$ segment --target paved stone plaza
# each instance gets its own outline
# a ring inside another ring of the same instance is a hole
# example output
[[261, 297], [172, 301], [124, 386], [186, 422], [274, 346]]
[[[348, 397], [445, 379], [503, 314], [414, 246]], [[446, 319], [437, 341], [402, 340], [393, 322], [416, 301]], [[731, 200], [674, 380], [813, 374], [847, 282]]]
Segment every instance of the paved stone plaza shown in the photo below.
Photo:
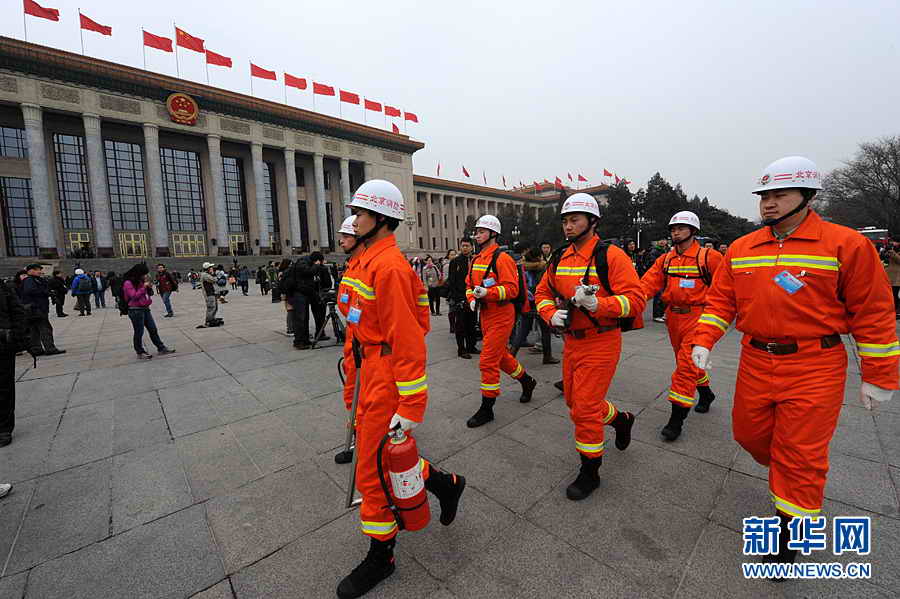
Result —
[[[13, 445], [0, 450], [0, 482], [14, 482], [13, 492], [0, 502], [1, 598], [77, 598], [196, 597], [205, 599], [333, 597], [338, 580], [363, 558], [369, 542], [358, 531], [357, 512], [342, 508], [349, 467], [334, 464], [332, 456], [343, 439], [345, 418], [336, 370], [338, 348], [295, 352], [284, 334], [284, 311], [255, 290], [221, 307], [226, 327], [198, 330], [204, 300], [188, 288], [173, 297], [177, 318], [163, 319], [159, 300], [153, 306], [163, 340], [178, 353], [137, 363], [131, 345], [131, 326], [115, 309], [95, 310], [93, 317], [52, 318], [59, 346], [69, 354], [40, 360], [36, 372], [24, 357], [17, 362], [18, 406]], [[787, 582], [780, 585], [741, 578], [741, 518], [771, 513], [765, 472], [731, 439], [730, 412], [738, 350], [737, 336], [731, 333], [713, 353], [712, 380], [717, 399], [708, 415], [690, 414], [681, 439], [666, 445], [657, 436], [670, 411], [665, 396], [673, 361], [664, 326], [650, 322], [645, 330], [629, 334], [609, 399], [638, 414], [632, 446], [624, 453], [611, 448], [601, 469], [602, 485], [589, 499], [575, 504], [563, 496], [579, 465], [565, 404], [551, 383], [559, 378], [559, 366], [540, 366], [540, 357], [522, 350], [522, 362], [540, 382], [531, 404], [518, 404], [518, 386], [505, 377], [494, 423], [472, 431], [464, 423], [479, 404], [477, 360], [458, 360], [445, 316], [434, 318], [429, 343], [429, 411], [417, 435], [423, 454], [445, 468], [469, 477], [456, 522], [445, 529], [435, 519], [425, 531], [400, 535], [397, 573], [371, 593], [370, 597], [507, 597], [511, 598], [582, 597], [900, 597], [900, 508], [900, 398], [867, 413], [858, 403], [859, 371], [852, 355], [845, 407], [833, 442], [826, 505], [827, 515], [870, 515], [873, 521], [873, 552], [866, 558], [818, 553], [804, 561], [871, 561], [873, 574], [869, 582]]]

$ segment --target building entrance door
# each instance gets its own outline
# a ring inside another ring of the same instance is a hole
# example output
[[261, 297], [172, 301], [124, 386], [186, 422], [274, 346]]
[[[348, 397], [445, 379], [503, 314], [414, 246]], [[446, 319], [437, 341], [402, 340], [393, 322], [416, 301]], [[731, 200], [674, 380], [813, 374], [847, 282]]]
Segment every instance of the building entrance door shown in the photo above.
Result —
[[148, 257], [147, 244], [147, 235], [144, 233], [119, 233], [118, 236], [120, 256], [126, 258], [133, 258]]

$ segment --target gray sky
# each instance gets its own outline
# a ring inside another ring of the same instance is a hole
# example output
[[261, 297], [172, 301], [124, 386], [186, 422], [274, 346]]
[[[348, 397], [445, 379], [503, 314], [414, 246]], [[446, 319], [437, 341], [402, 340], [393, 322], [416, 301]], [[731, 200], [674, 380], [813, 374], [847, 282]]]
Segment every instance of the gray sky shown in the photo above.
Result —
[[[282, 72], [314, 79], [416, 113], [421, 121], [407, 132], [427, 145], [413, 157], [415, 173], [433, 175], [440, 161], [442, 177], [465, 181], [459, 166], [464, 163], [477, 184], [486, 170], [489, 184], [499, 186], [503, 173], [510, 185], [580, 173], [599, 184], [604, 167], [632, 181], [634, 192], [655, 172], [733, 213], [756, 217], [756, 201], [749, 191], [765, 164], [790, 153], [807, 155], [825, 172], [853, 155], [859, 142], [900, 133], [900, 3], [894, 1], [834, 2], [765, 1], [739, 2], [547, 2], [513, 1], [433, 3], [398, 0], [387, 2], [332, 0], [325, 2], [170, 0], [38, 0], [42, 5], [62, 10], [59, 24], [28, 17], [28, 40], [80, 53], [77, 10], [114, 29], [112, 38], [84, 31], [86, 54], [140, 67], [143, 61], [140, 28], [172, 38], [174, 18], [182, 29], [205, 40], [208, 49], [233, 58], [234, 69], [210, 68], [210, 84], [245, 93], [250, 91], [248, 60], [278, 72], [279, 83], [255, 80], [255, 95], [283, 102]], [[1, 0], [0, 34], [22, 39], [23, 27], [20, 0]], [[180, 49], [181, 76], [205, 83], [206, 77], [202, 55]], [[174, 55], [147, 49], [148, 69], [175, 74]], [[289, 90], [288, 103], [312, 108], [311, 95]], [[317, 110], [337, 116], [338, 102], [318, 96]], [[345, 103], [344, 117], [362, 121], [361, 111]]]

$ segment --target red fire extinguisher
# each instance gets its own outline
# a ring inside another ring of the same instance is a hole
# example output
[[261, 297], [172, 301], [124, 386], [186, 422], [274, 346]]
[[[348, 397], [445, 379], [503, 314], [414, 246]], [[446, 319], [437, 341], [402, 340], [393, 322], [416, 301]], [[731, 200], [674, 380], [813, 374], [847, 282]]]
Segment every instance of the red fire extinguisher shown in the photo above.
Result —
[[[386, 434], [379, 445], [377, 464], [381, 485], [390, 509], [398, 524], [399, 529], [414, 531], [424, 528], [430, 520], [430, 511], [425, 487], [421, 461], [414, 438], [399, 429]], [[386, 464], [391, 483], [389, 488], [384, 475], [383, 464]]]

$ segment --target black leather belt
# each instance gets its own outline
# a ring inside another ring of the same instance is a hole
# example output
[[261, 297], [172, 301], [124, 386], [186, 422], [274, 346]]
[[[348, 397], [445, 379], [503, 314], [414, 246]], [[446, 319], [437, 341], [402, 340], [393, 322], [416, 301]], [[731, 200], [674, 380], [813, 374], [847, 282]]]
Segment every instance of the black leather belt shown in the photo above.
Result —
[[597, 328], [593, 328], [573, 330], [565, 330], [563, 334], [569, 335], [577, 339], [581, 339], [585, 338], [587, 334], [592, 332], [601, 333], [613, 330], [619, 328], [615, 324], [610, 326], [605, 326]]
[[668, 307], [673, 313], [682, 314], [689, 314], [692, 310], [694, 306], [676, 306], [672, 305]]
[[[786, 355], [796, 353], [800, 350], [797, 342], [789, 343], [778, 343], [761, 341], [753, 338], [748, 342], [753, 347], [771, 354], [778, 355]], [[842, 343], [839, 334], [834, 334], [820, 338], [820, 348], [827, 349]]]

